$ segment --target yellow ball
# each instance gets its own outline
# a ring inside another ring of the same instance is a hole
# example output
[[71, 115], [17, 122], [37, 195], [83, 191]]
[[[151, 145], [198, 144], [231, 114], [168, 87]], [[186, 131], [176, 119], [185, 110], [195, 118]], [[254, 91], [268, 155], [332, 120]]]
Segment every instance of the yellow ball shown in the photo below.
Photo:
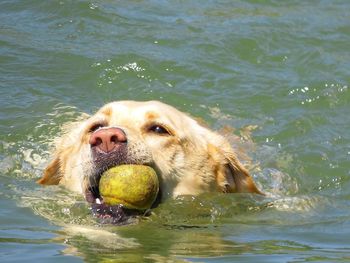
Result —
[[142, 210], [150, 208], [158, 195], [159, 185], [157, 174], [151, 167], [142, 165], [121, 165], [112, 168], [103, 173], [99, 185], [100, 194], [107, 205], [116, 205], [121, 204], [130, 209], [135, 209]]

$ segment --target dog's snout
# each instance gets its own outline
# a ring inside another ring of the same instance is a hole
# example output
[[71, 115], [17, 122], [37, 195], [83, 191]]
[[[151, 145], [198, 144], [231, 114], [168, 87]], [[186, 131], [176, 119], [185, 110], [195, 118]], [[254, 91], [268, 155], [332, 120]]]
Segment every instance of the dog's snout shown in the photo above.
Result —
[[120, 145], [127, 142], [127, 137], [125, 133], [122, 129], [114, 127], [110, 127], [112, 128], [103, 128], [96, 131], [92, 134], [90, 138], [89, 143], [92, 147], [96, 147], [101, 151], [107, 153], [114, 151]]

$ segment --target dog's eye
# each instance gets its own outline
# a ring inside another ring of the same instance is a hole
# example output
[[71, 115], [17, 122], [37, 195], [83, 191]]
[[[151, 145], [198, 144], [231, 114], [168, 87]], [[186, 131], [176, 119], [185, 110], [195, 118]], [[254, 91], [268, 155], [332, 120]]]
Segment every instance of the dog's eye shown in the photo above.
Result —
[[161, 125], [157, 124], [150, 126], [148, 129], [149, 132], [155, 133], [161, 135], [170, 135], [170, 133], [166, 128]]
[[89, 128], [89, 132], [93, 132], [99, 129], [100, 128], [104, 127], [106, 125], [104, 125], [100, 123], [95, 123], [97, 124], [92, 125], [90, 129]]

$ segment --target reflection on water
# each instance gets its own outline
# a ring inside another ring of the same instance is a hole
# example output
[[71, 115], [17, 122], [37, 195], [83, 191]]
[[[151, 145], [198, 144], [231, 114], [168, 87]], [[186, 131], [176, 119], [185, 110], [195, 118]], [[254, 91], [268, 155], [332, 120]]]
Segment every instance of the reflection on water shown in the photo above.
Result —
[[99, 225], [92, 216], [86, 203], [79, 197], [72, 195], [57, 187], [53, 187], [29, 193], [24, 192], [20, 205], [30, 207], [37, 214], [62, 227], [57, 233], [56, 241], [61, 240], [67, 245], [65, 253], [83, 256], [88, 259], [103, 260], [111, 259], [125, 263], [126, 259], [135, 262], [144, 258], [163, 260], [170, 257], [179, 260], [188, 257], [213, 257], [233, 254], [238, 255], [254, 251], [259, 254], [263, 250], [266, 254], [281, 251], [309, 251], [314, 249], [298, 242], [265, 240], [248, 242], [241, 240], [250, 236], [257, 228], [266, 229], [273, 227], [282, 229], [298, 225], [309, 224], [317, 218], [322, 209], [320, 207], [331, 206], [321, 198], [297, 197], [274, 198], [240, 195], [209, 194], [197, 197], [186, 196], [165, 202], [155, 209], [150, 217], [142, 218], [137, 225], [121, 226]]

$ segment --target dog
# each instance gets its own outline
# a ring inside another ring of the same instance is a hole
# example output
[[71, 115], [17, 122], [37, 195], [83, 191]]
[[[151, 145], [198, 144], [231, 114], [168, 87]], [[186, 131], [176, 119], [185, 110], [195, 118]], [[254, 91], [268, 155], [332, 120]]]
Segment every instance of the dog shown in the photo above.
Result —
[[121, 206], [111, 207], [99, 202], [101, 198], [98, 190], [98, 184], [102, 173], [109, 168], [123, 164], [140, 164], [150, 166], [156, 171], [160, 184], [160, 190], [158, 195], [157, 202], [183, 195], [198, 195], [202, 193], [216, 191], [226, 193], [251, 193], [262, 194], [255, 184], [247, 169], [241, 164], [227, 139], [221, 135], [207, 128], [195, 119], [171, 106], [158, 101], [117, 101], [105, 105], [92, 116], [71, 125], [56, 142], [56, 149], [51, 160], [38, 183], [44, 185], [55, 185], [60, 184], [73, 191], [83, 194], [88, 202], [92, 204], [100, 218], [112, 218], [112, 223], [119, 223], [124, 221], [132, 214]]

